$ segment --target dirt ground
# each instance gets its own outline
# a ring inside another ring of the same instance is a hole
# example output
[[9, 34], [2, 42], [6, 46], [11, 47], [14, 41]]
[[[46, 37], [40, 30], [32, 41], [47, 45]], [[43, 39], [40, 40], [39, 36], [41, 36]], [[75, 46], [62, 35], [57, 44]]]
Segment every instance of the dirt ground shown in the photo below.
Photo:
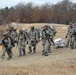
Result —
[[[1, 62], [0, 63], [0, 75], [76, 75], [76, 49], [70, 49], [70, 47], [68, 48], [63, 48], [55, 49], [55, 48], [53, 45], [51, 49], [52, 51], [51, 55], [50, 53], [49, 56], [45, 57], [46, 56], [42, 56], [42, 47], [41, 42], [40, 42], [37, 47], [37, 53], [35, 54], [30, 54], [29, 56], [28, 52], [27, 55], [22, 57], [18, 57], [18, 50], [15, 46], [15, 48], [13, 48], [13, 60], [12, 58], [9, 62], [7, 59], [7, 55], [6, 53], [5, 60]], [[60, 37], [64, 39], [66, 42], [65, 36], [67, 31], [67, 27], [66, 25], [54, 24], [53, 24], [56, 28], [58, 33], [57, 34], [55, 37], [55, 38], [59, 38]], [[45, 24], [20, 24], [18, 27], [18, 29], [25, 27], [25, 28], [29, 28], [31, 26], [29, 25], [34, 25], [40, 28], [41, 27], [43, 27], [41, 26]], [[27, 53], [28, 51], [28, 44], [26, 47], [26, 51]], [[2, 52], [1, 46], [0, 49], [0, 56]], [[49, 25], [51, 25], [50, 23]]]

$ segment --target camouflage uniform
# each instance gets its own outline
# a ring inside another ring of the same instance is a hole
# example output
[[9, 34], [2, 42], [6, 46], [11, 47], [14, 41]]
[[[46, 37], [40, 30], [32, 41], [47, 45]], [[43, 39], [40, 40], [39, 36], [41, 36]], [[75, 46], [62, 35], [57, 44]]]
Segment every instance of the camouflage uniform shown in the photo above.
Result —
[[51, 46], [51, 41], [50, 37], [52, 36], [52, 33], [47, 24], [45, 27], [47, 26], [48, 28], [49, 29], [44, 28], [41, 32], [42, 43], [43, 47], [43, 55], [48, 56], [48, 52], [52, 51], [48, 49], [50, 48], [49, 47]]
[[40, 32], [39, 28], [35, 28], [35, 30], [37, 33], [38, 38], [36, 40], [36, 44], [38, 44], [40, 40]]
[[27, 37], [27, 41], [28, 41], [29, 35], [27, 29], [23, 28], [22, 27], [23, 32], [26, 36]]
[[72, 49], [73, 47], [73, 25], [71, 24], [72, 25], [68, 27], [68, 31], [66, 37], [67, 38], [68, 38], [67, 44], [67, 48], [69, 44]]
[[14, 35], [14, 41], [16, 44], [17, 40], [17, 35], [18, 37], [17, 29], [15, 28], [13, 29]]
[[[12, 41], [12, 49], [13, 49], [14, 46], [15, 48], [15, 43], [17, 39], [17, 34], [13, 31], [13, 27], [11, 26], [10, 25], [9, 30], [8, 32], [7, 30], [8, 36]], [[11, 51], [12, 51], [12, 50], [11, 50]]]
[[73, 24], [72, 28], [73, 26], [72, 31], [73, 29], [72, 34], [72, 42], [71, 46], [73, 47], [71, 47], [72, 49], [76, 48], [76, 24]]
[[[53, 42], [54, 36], [55, 36], [57, 32], [54, 26], [51, 25], [51, 26], [48, 25], [49, 30], [50, 28], [51, 34], [51, 41], [54, 45], [54, 40]], [[42, 27], [42, 31], [44, 29], [45, 25]]]
[[[55, 45], [53, 39], [54, 41], [54, 36], [55, 36], [57, 32], [54, 26], [49, 26], [49, 28], [51, 32], [51, 41], [53, 44], [54, 45]], [[51, 43], [49, 47], [49, 53], [50, 51]]]
[[12, 39], [15, 43], [17, 40], [17, 31], [16, 30], [18, 29], [9, 24], [6, 28], [6, 32], [7, 32], [9, 37], [12, 38]]
[[38, 37], [37, 31], [35, 30], [33, 26], [32, 26], [30, 31], [29, 32], [29, 43], [28, 41], [29, 45], [29, 52], [27, 53], [31, 53], [32, 51], [32, 46], [33, 48], [33, 53], [37, 52], [36, 51], [36, 44]]
[[6, 51], [8, 55], [8, 57], [9, 55], [8, 60], [12, 58], [11, 48], [12, 50], [11, 40], [8, 36], [7, 33], [4, 33], [4, 38], [2, 40], [3, 47], [2, 48], [2, 53], [1, 58], [3, 59], [5, 55]]
[[9, 29], [8, 34], [9, 37], [15, 42], [17, 39], [17, 32], [13, 30], [15, 29], [11, 26]]
[[[18, 35], [18, 46], [19, 52], [19, 56], [26, 55], [25, 49], [26, 45], [27, 35], [25, 34], [24, 33], [22, 29], [21, 29]], [[23, 51], [23, 55], [22, 53]]]

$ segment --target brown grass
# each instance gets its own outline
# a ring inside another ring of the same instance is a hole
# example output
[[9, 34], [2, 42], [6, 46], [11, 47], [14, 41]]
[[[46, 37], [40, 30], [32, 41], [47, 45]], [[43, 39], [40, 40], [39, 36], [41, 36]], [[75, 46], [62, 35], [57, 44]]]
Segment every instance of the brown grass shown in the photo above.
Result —
[[[52, 47], [52, 53], [48, 55], [50, 56], [46, 57], [45, 57], [41, 55], [42, 51], [42, 47], [41, 42], [40, 42], [37, 47], [37, 53], [35, 54], [30, 54], [32, 55], [27, 54], [27, 55], [22, 57], [18, 57], [18, 49], [14, 48], [13, 51], [13, 59], [9, 61], [7, 61], [7, 54], [5, 60], [1, 62], [0, 63], [0, 75], [76, 75], [76, 52], [75, 48], [74, 50], [71, 50], [70, 48], [66, 48], [54, 49], [56, 48]], [[64, 39], [65, 39], [66, 31], [68, 30], [61, 28], [65, 26], [65, 25], [54, 24], [54, 25], [56, 28], [58, 33], [57, 34], [55, 38], [60, 37]], [[38, 27], [40, 27], [44, 24], [21, 24], [21, 26], [19, 26], [19, 29], [23, 27], [28, 28], [29, 30], [30, 25], [34, 25]], [[26, 48], [26, 52], [28, 52], [28, 45]], [[0, 49], [0, 55], [1, 53], [1, 47]]]

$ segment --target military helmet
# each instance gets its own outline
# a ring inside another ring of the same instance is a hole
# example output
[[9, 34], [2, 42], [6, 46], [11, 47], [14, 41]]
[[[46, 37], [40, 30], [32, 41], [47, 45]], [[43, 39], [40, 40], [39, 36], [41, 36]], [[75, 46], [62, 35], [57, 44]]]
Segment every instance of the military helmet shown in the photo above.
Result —
[[33, 30], [34, 28], [34, 26], [29, 27]]
[[12, 26], [8, 27], [14, 29], [14, 27]]
[[30, 25], [30, 28], [34, 28], [33, 24], [31, 27]]

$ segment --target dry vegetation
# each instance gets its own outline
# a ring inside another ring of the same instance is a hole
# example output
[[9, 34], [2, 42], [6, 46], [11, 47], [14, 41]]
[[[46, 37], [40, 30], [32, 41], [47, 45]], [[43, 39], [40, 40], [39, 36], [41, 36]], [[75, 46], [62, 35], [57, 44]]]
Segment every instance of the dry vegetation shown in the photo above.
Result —
[[[41, 55], [42, 49], [42, 47], [41, 42], [40, 42], [37, 47], [37, 52], [38, 53], [29, 55], [27, 53], [27, 55], [22, 57], [18, 57], [18, 52], [17, 48], [14, 48], [13, 51], [14, 56], [13, 54], [13, 59], [9, 61], [7, 61], [7, 54], [5, 60], [1, 62], [0, 63], [0, 75], [76, 75], [76, 52], [75, 48], [74, 50], [72, 50], [69, 48], [65, 48], [55, 49], [55, 47], [52, 47], [52, 53], [48, 55], [50, 56], [46, 57], [45, 57]], [[61, 28], [66, 26], [64, 25], [54, 24], [55, 28], [56, 26], [57, 32], [58, 32], [56, 37], [54, 38], [60, 37], [64, 39], [66, 34], [66, 31], [68, 30]], [[29, 25], [27, 24], [21, 24], [23, 25], [18, 27], [20, 28], [22, 27], [29, 28], [30, 26], [30, 24]], [[32, 25], [37, 25], [35, 26], [40, 27], [44, 24], [31, 24]], [[27, 45], [26, 51], [28, 52], [28, 47]], [[0, 49], [0, 55], [1, 53], [1, 47]]]
[[65, 24], [69, 24], [69, 23], [71, 20], [74, 24], [76, 20], [76, 15], [75, 17], [76, 13], [76, 2], [73, 3], [72, 0], [63, 0], [56, 3], [57, 4], [52, 4], [48, 2], [49, 3], [45, 3], [41, 5], [36, 5], [36, 4], [31, 2], [27, 3], [21, 2], [17, 4], [16, 5], [9, 8], [9, 7], [2, 8], [2, 10], [0, 7], [0, 24], [2, 24], [9, 23], [13, 21], [13, 22], [24, 23], [58, 23], [63, 24], [61, 23]]

